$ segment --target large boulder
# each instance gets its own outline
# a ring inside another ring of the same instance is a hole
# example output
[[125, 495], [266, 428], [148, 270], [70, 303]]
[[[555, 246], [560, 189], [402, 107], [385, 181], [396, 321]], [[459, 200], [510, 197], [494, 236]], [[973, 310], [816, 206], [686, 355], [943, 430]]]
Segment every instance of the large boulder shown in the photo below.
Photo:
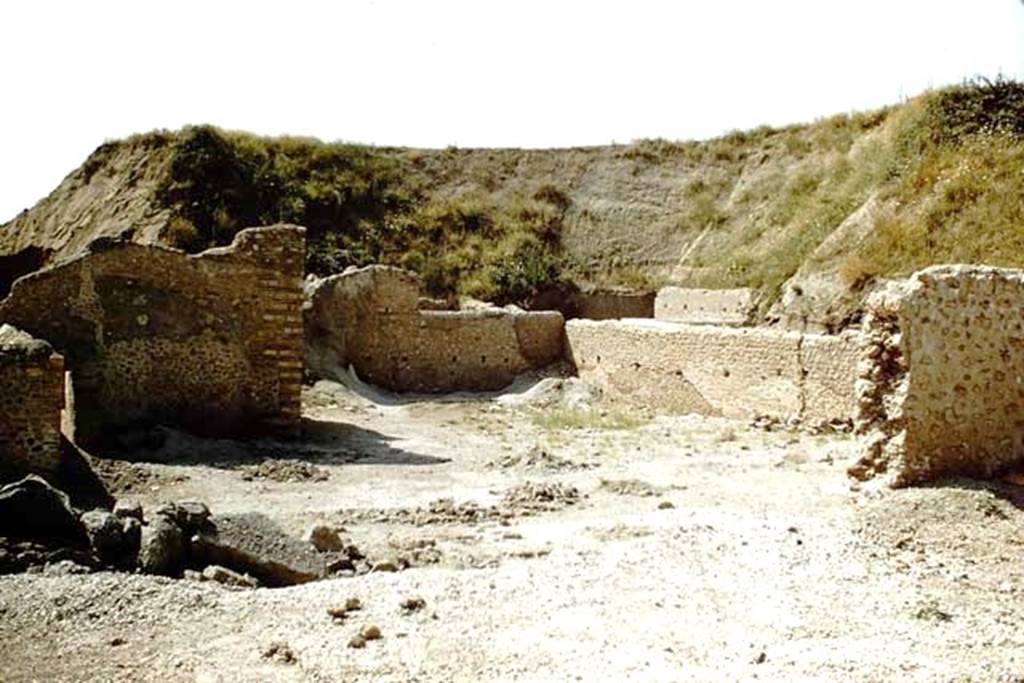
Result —
[[179, 576], [184, 567], [187, 555], [186, 537], [176, 522], [163, 515], [156, 515], [141, 531], [141, 545], [139, 553], [139, 567], [143, 572], [168, 576]]
[[64, 493], [54, 488], [43, 479], [35, 475], [29, 475], [19, 481], [0, 487], [0, 536], [16, 539], [26, 539], [52, 546], [62, 546], [85, 549], [89, 548], [90, 542], [85, 529]]
[[135, 566], [140, 549], [141, 539], [141, 525], [137, 519], [129, 518], [123, 519], [110, 512], [103, 510], [93, 510], [82, 515], [81, 520], [89, 537], [93, 551], [103, 564], [122, 569], [128, 569]]
[[262, 585], [273, 587], [292, 585], [322, 578], [326, 573], [326, 562], [312, 545], [287, 534], [263, 514], [256, 513], [210, 517], [209, 526], [192, 538], [192, 561], [197, 565], [220, 565], [244, 574], [249, 574], [259, 580]]

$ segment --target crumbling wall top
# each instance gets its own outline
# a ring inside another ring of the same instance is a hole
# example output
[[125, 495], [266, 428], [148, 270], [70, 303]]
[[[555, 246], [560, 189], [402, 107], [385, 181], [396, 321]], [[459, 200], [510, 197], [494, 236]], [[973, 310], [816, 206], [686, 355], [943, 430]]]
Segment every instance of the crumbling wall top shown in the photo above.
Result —
[[55, 352], [50, 344], [42, 340], [35, 338], [11, 325], [5, 324], [0, 324], [0, 362], [48, 361]]

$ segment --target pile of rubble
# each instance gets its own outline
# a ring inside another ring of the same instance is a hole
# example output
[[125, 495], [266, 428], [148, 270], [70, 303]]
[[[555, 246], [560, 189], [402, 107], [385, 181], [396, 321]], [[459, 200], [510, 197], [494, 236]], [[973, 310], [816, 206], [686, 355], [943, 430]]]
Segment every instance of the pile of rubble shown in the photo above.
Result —
[[345, 523], [387, 523], [420, 526], [439, 524], [473, 524], [488, 521], [504, 521], [517, 517], [524, 517], [557, 510], [577, 504], [582, 497], [576, 487], [558, 482], [527, 482], [506, 491], [496, 505], [484, 506], [472, 501], [456, 502], [451, 498], [438, 499], [425, 506], [413, 508], [361, 509], [339, 510], [336, 516]]
[[342, 541], [336, 529], [315, 526], [305, 541], [288, 535], [262, 513], [213, 515], [204, 503], [193, 501], [166, 503], [146, 512], [137, 502], [117, 501], [111, 509], [75, 510], [67, 496], [38, 476], [32, 475], [0, 488], [0, 573], [31, 572], [62, 573], [84, 573], [101, 570], [123, 571], [218, 582], [241, 587], [277, 587], [313, 581], [334, 574], [363, 573], [377, 568], [350, 542]]
[[491, 463], [492, 467], [503, 469], [526, 469], [555, 471], [588, 469], [597, 466], [593, 463], [572, 461], [553, 453], [546, 449], [539, 446], [535, 446], [524, 453], [503, 455]]

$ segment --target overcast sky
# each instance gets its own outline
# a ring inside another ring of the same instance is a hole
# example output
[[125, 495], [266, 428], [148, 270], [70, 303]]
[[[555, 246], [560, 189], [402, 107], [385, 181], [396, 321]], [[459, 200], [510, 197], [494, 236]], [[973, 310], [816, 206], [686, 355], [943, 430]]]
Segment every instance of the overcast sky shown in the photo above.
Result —
[[284, 133], [379, 144], [421, 146], [563, 146], [605, 144], [647, 137], [704, 138], [733, 129], [810, 120], [833, 113], [871, 108], [975, 75], [1024, 77], [1024, 5], [1018, 0], [786, 0], [624, 1], [515, 0], [350, 0], [330, 2], [107, 1], [0, 3], [0, 222], [45, 196], [101, 142], [139, 131], [201, 123], [268, 134]]

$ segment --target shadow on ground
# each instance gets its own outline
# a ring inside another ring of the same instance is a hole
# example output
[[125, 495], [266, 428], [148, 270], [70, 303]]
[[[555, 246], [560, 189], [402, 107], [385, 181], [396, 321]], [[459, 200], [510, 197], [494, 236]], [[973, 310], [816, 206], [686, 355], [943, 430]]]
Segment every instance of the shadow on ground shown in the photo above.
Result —
[[394, 446], [395, 437], [346, 423], [302, 418], [300, 437], [290, 440], [260, 438], [245, 440], [201, 437], [164, 427], [123, 435], [116, 443], [93, 449], [91, 455], [99, 459], [124, 461], [134, 463], [153, 463], [173, 465], [203, 465], [226, 469], [245, 467], [269, 461], [290, 461], [324, 465], [356, 464], [363, 465], [413, 465], [426, 466], [447, 463], [449, 459], [416, 453]]
[[[971, 491], [972, 492], [986, 492], [1009, 503], [1019, 510], [1024, 511], [1024, 485], [1001, 479], [976, 479], [964, 477], [949, 477], [922, 485], [921, 488]], [[1024, 475], [1018, 475], [1019, 481], [1024, 482]]]

